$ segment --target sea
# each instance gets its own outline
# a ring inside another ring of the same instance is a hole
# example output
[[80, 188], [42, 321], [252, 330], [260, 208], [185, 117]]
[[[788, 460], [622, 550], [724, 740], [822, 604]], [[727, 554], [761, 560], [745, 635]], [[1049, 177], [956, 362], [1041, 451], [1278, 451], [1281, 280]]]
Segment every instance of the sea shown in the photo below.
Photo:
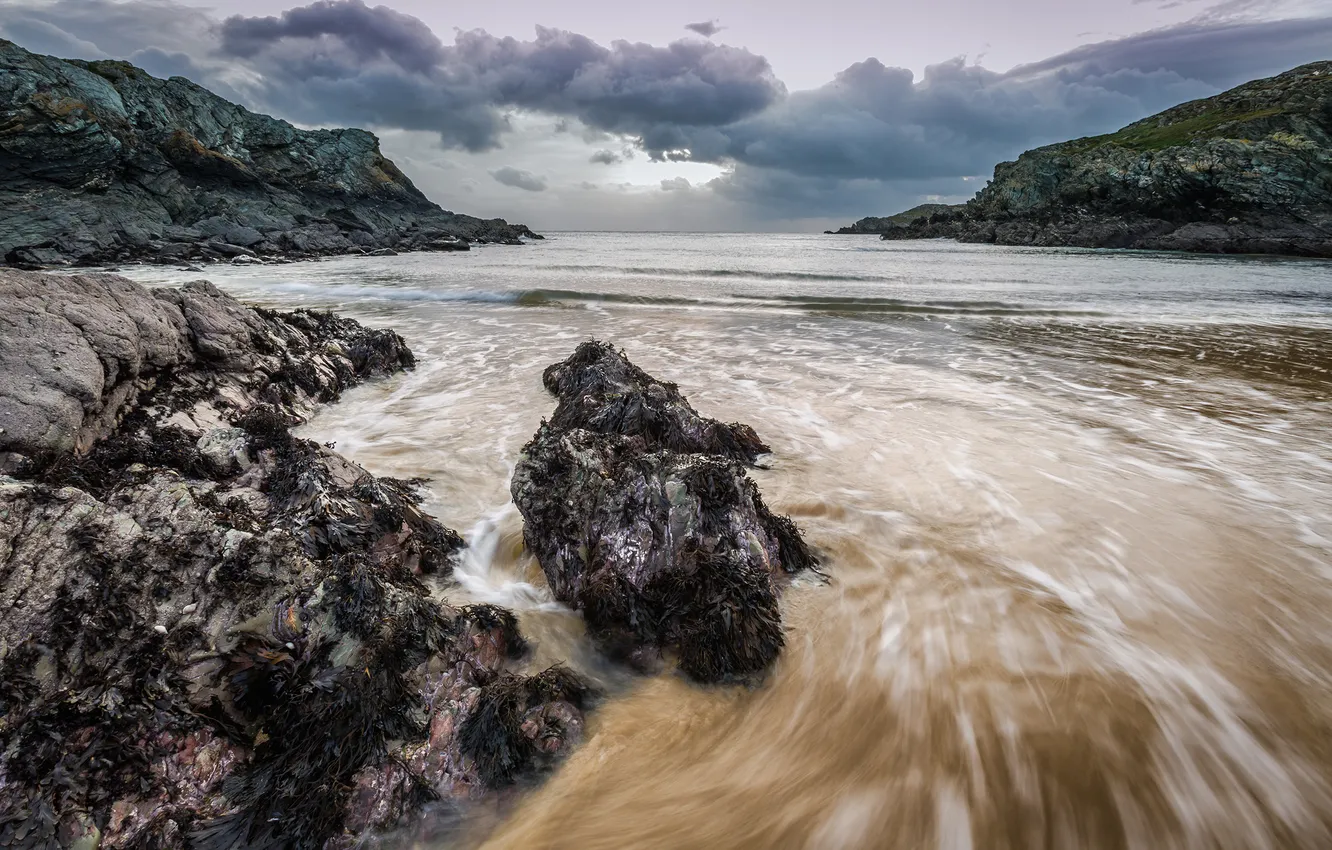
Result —
[[[510, 606], [535, 644], [530, 669], [563, 661], [603, 688], [582, 745], [544, 781], [458, 820], [455, 807], [430, 809], [396, 839], [401, 847], [571, 848], [1004, 848], [1321, 850], [1332, 846], [1332, 262], [1288, 259], [900, 242], [865, 236], [557, 233], [521, 247], [480, 246], [466, 253], [341, 258], [286, 265], [212, 266], [203, 273], [129, 266], [122, 273], [153, 285], [205, 277], [244, 301], [269, 307], [330, 309], [403, 334], [420, 361], [414, 371], [352, 390], [301, 430], [381, 475], [429, 478], [429, 509], [470, 543], [442, 595]], [[508, 482], [523, 445], [555, 407], [540, 372], [592, 338], [611, 342], [658, 379], [674, 381], [703, 415], [751, 424], [774, 451], [754, 476], [770, 506], [796, 519], [827, 573], [798, 580], [782, 599], [787, 648], [767, 679], [754, 687], [699, 687], [670, 672], [643, 678], [606, 662], [586, 640], [579, 615], [554, 601], [523, 541]]]

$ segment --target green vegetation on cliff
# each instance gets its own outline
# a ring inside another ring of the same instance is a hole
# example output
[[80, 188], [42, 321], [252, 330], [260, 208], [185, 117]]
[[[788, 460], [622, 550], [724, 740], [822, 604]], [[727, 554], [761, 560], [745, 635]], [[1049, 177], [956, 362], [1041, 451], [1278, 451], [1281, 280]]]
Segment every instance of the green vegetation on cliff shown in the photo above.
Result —
[[1266, 253], [1332, 257], [1332, 64], [1332, 60], [1303, 66], [1274, 77], [1253, 81], [1210, 98], [1187, 102], [1111, 133], [1037, 148], [996, 166], [993, 180], [969, 203], [883, 231], [883, 239], [954, 238], [962, 241], [1020, 245], [1167, 249], [1226, 253]]

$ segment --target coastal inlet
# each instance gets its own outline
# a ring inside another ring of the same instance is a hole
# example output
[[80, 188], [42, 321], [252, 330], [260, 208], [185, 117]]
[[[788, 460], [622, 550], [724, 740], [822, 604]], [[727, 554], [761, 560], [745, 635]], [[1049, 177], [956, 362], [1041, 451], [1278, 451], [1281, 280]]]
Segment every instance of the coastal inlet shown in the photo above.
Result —
[[[415, 371], [353, 389], [300, 430], [381, 476], [431, 478], [425, 510], [463, 532], [469, 546], [443, 594], [456, 604], [491, 602], [516, 610], [533, 672], [563, 661], [608, 695], [589, 715], [585, 738], [553, 776], [513, 804], [459, 821], [449, 809], [430, 808], [397, 837], [400, 846], [525, 848], [724, 847], [765, 848], [1309, 848], [1332, 847], [1332, 272], [1321, 262], [880, 241], [874, 237], [552, 234], [522, 250], [480, 249], [447, 260], [426, 254], [212, 271], [222, 290], [268, 307], [326, 307], [402, 334], [419, 360]], [[523, 540], [509, 485], [522, 448], [555, 407], [540, 374], [591, 337], [614, 343], [651, 376], [674, 383], [704, 417], [749, 423], [773, 451], [751, 474], [772, 511], [795, 518], [828, 578], [798, 574], [780, 598], [785, 647], [764, 681], [751, 687], [696, 684], [669, 668], [646, 676], [609, 660], [586, 635], [581, 615], [556, 600]], [[192, 275], [146, 266], [125, 272], [144, 282], [178, 282]]]

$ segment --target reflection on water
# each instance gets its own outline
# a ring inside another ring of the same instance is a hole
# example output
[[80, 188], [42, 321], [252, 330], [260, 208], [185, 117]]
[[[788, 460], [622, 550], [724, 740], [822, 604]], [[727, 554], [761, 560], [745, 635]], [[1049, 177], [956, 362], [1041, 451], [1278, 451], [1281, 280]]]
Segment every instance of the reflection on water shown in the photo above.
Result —
[[[522, 249], [238, 270], [213, 279], [241, 296], [280, 305], [334, 306], [405, 334], [422, 362], [414, 373], [354, 391], [308, 427], [378, 473], [432, 477], [433, 510], [473, 544], [444, 594], [513, 606], [537, 645], [533, 667], [565, 659], [612, 694], [593, 717], [589, 741], [540, 789], [447, 832], [447, 843], [510, 848], [734, 847], [863, 848], [1326, 848], [1332, 844], [1332, 266], [1316, 264], [804, 238], [800, 237], [564, 236]], [[553, 601], [522, 543], [506, 485], [519, 449], [553, 405], [540, 386], [540, 370], [591, 335], [618, 342], [642, 368], [678, 384], [704, 414], [750, 422], [776, 451], [771, 469], [755, 473], [769, 503], [795, 517], [824, 556], [831, 581], [799, 583], [784, 600], [789, 647], [766, 683], [755, 690], [696, 688], [671, 675], [638, 679], [602, 661], [583, 639], [579, 617]], [[442, 816], [433, 812], [401, 837], [402, 845], [441, 846]]]

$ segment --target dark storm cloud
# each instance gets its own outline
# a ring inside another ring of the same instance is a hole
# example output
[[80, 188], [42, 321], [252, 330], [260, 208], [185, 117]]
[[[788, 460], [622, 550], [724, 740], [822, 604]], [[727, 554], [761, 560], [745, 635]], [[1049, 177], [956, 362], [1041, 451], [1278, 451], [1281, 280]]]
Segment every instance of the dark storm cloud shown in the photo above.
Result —
[[418, 19], [384, 6], [369, 7], [360, 0], [320, 0], [307, 6], [291, 9], [275, 17], [229, 17], [221, 27], [222, 51], [228, 55], [250, 58], [284, 39], [318, 40], [327, 37], [338, 39], [361, 60], [386, 59], [412, 71], [428, 71], [442, 60], [445, 48], [431, 30]]
[[537, 192], [544, 191], [547, 187], [546, 180], [527, 171], [505, 166], [489, 172], [493, 179], [504, 185], [528, 191]]
[[724, 29], [715, 19], [703, 22], [691, 23], [685, 25], [685, 29], [692, 31], [705, 37], [710, 38]]
[[1135, 71], [1145, 75], [1162, 71], [1222, 89], [1313, 61], [1332, 58], [1332, 17], [1267, 21], [1246, 21], [1192, 22], [1105, 42], [1086, 45], [1046, 60], [1015, 68], [1007, 75], [1016, 78], [1053, 70], [1073, 79], [1080, 75], [1104, 76], [1113, 71]]
[[[501, 145], [516, 110], [546, 114], [581, 133], [595, 164], [610, 164], [637, 149], [657, 160], [711, 162], [731, 170], [706, 186], [718, 196], [771, 211], [793, 208], [832, 213], [875, 195], [915, 200], [936, 184], [950, 197], [979, 187], [961, 178], [989, 174], [994, 164], [1041, 144], [1112, 130], [1175, 104], [1332, 54], [1332, 17], [1281, 21], [1238, 20], [1233, 15], [1254, 5], [1244, 0], [1210, 5], [1190, 23], [1081, 47], [1001, 74], [957, 59], [932, 65], [921, 77], [871, 58], [855, 63], [820, 88], [788, 93], [763, 56], [691, 37], [662, 47], [617, 40], [605, 46], [577, 33], [542, 27], [529, 39], [501, 38], [477, 29], [443, 42], [415, 17], [355, 0], [324, 0], [268, 17], [233, 17], [219, 23], [202, 12], [162, 0], [5, 0], [0, 3], [0, 32], [38, 49], [90, 58], [128, 57], [158, 74], [182, 74], [245, 104], [298, 122], [426, 131], [437, 134], [443, 146], [481, 152]], [[508, 166], [491, 173], [503, 185], [540, 192], [545, 182]], [[701, 35], [715, 34], [715, 22], [690, 27]]]
[[894, 180], [988, 174], [992, 166], [1036, 145], [1110, 131], [1185, 100], [1209, 96], [1238, 83], [1332, 54], [1332, 18], [1297, 21], [1204, 24], [1192, 23], [1086, 47], [1000, 74], [958, 59], [929, 67], [920, 81], [905, 69], [887, 67], [874, 58], [851, 66], [822, 88], [794, 93], [763, 112], [726, 126], [676, 129], [643, 138], [643, 146], [657, 158], [729, 162], [818, 178]]
[[445, 144], [477, 151], [496, 147], [508, 126], [503, 110], [522, 109], [577, 119], [592, 130], [634, 136], [654, 134], [664, 128], [725, 125], [770, 106], [786, 93], [765, 59], [744, 50], [705, 42], [683, 41], [661, 47], [618, 40], [605, 47], [580, 34], [539, 26], [532, 40], [497, 37], [481, 30], [458, 33], [452, 45], [441, 44], [420, 21], [382, 6], [370, 7], [357, 0], [324, 0], [268, 18], [229, 17], [222, 25], [221, 54], [250, 62], [268, 82], [268, 99], [306, 121], [348, 120], [439, 132]]
[[444, 146], [479, 151], [497, 147], [510, 127], [507, 110], [530, 110], [580, 121], [589, 131], [634, 137], [675, 137], [685, 128], [725, 125], [765, 109], [786, 95], [766, 59], [742, 49], [696, 41], [681, 41], [661, 47], [619, 40], [606, 47], [580, 34], [539, 26], [533, 39], [500, 38], [483, 31], [457, 33], [452, 44], [442, 43], [422, 21], [384, 6], [370, 6], [359, 0], [324, 0], [266, 17], [232, 16], [219, 24], [199, 11], [162, 0], [57, 0], [53, 3], [19, 0], [0, 5], [0, 26], [16, 29], [30, 45], [36, 42], [67, 55], [128, 57], [154, 47], [153, 59], [179, 53], [195, 57], [192, 79], [215, 89], [223, 80], [244, 76], [244, 104], [310, 124], [354, 124], [437, 132]]
[[906, 69], [890, 68], [873, 59], [852, 65], [822, 88], [796, 93], [767, 111], [724, 127], [682, 132], [678, 138], [662, 138], [653, 155], [667, 160], [687, 150], [689, 159], [737, 163], [817, 177], [899, 179], [968, 175], [986, 172], [995, 162], [1036, 144], [1110, 130], [1171, 104], [1213, 92], [1214, 87], [1167, 72], [1114, 71], [1102, 74], [1083, 72], [1069, 79], [1054, 72], [1015, 78], [956, 60], [929, 67], [919, 82]]

